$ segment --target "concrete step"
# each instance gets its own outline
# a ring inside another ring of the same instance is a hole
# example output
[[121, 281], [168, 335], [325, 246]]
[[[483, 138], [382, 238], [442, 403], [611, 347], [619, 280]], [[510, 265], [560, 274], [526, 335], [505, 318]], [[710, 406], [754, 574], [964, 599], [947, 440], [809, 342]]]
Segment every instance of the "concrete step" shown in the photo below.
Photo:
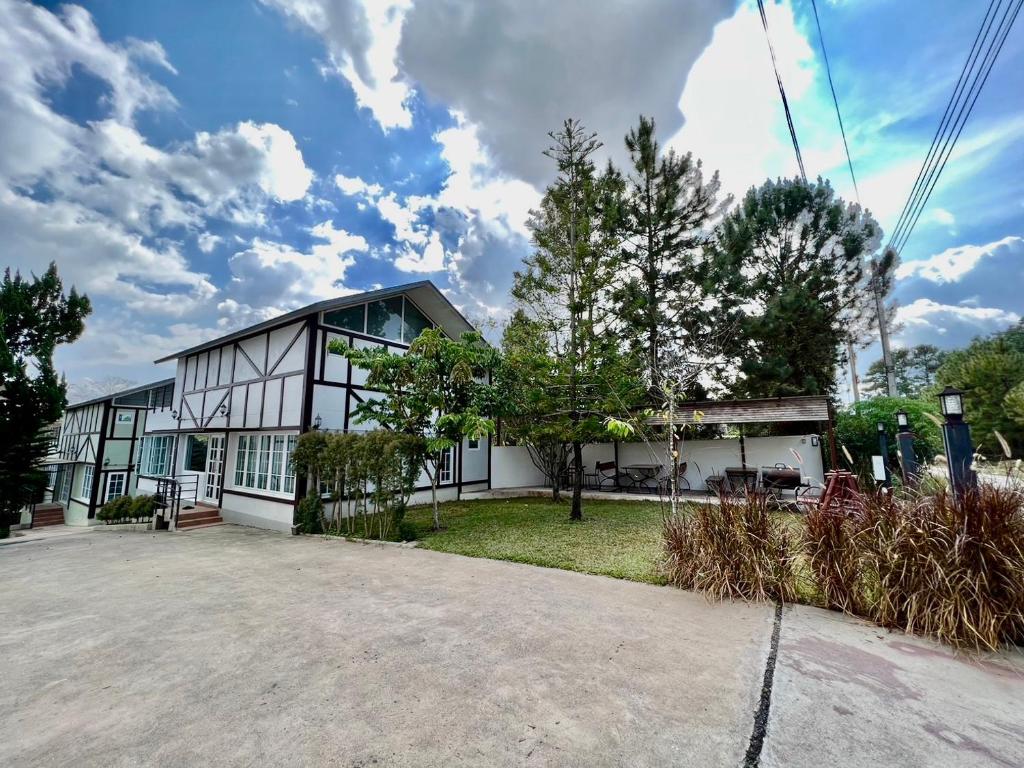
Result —
[[186, 526], [178, 526], [178, 532], [183, 532], [187, 531], [189, 532], [214, 527], [223, 526], [224, 522], [218, 517], [216, 522], [208, 522], [204, 521]]
[[220, 512], [219, 508], [205, 505], [198, 505], [193, 508], [187, 510], [183, 509], [178, 512], [178, 522], [189, 520], [204, 518], [212, 516], [218, 516]]
[[41, 527], [55, 525], [64, 525], [64, 513], [63, 509], [51, 509], [39, 510], [37, 509], [33, 515], [33, 527]]
[[194, 516], [183, 519], [179, 515], [177, 526], [177, 530], [189, 529], [211, 525], [221, 524], [223, 521], [220, 515], [215, 512], [213, 513], [205, 513], [200, 516]]

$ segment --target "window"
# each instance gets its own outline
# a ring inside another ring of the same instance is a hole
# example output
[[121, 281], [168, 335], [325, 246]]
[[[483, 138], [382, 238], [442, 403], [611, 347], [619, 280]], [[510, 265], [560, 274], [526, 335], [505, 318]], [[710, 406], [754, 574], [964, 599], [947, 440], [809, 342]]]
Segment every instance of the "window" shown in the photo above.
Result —
[[134, 417], [134, 413], [117, 413], [117, 423], [121, 424], [123, 423], [132, 424]]
[[331, 311], [325, 312], [323, 316], [323, 324], [332, 326], [361, 333], [365, 333], [365, 315], [366, 305], [361, 304], [356, 306], [343, 308]]
[[107, 489], [104, 503], [108, 502], [114, 499], [125, 495], [125, 491], [126, 473], [121, 472], [108, 473], [107, 482]]
[[469, 438], [467, 441], [467, 450], [478, 450], [480, 446], [480, 442], [479, 438]]
[[206, 468], [207, 448], [208, 438], [204, 435], [189, 435], [188, 438], [184, 469], [197, 472], [205, 472]]
[[239, 435], [235, 467], [235, 486], [257, 490], [265, 490], [277, 493], [294, 493], [295, 485], [295, 476], [290, 464], [290, 458], [297, 439], [295, 435]]
[[56, 488], [57, 474], [57, 466], [52, 466], [46, 469], [47, 476], [46, 485], [47, 488], [52, 490]]
[[150, 436], [143, 438], [139, 464], [139, 473], [148, 476], [165, 476], [170, 474], [171, 447], [173, 438], [170, 434], [161, 436]]
[[438, 473], [438, 485], [449, 484], [453, 482], [453, 457], [454, 449], [450, 448], [441, 453], [441, 462]]
[[403, 342], [408, 345], [419, 336], [423, 330], [430, 328], [432, 324], [410, 301], [406, 300], [404, 304], [403, 331]]
[[402, 305], [403, 301], [401, 295], [373, 302], [367, 305], [367, 319], [366, 334], [400, 342], [402, 329]]
[[91, 499], [93, 481], [94, 479], [94, 465], [86, 465], [83, 470], [82, 481], [80, 492], [80, 497], [82, 498]]
[[342, 357], [345, 355], [341, 352], [336, 352], [330, 348], [330, 343], [336, 341], [346, 347], [350, 346], [347, 338], [338, 336], [333, 338], [329, 338], [328, 343], [327, 351], [329, 355], [333, 355]]

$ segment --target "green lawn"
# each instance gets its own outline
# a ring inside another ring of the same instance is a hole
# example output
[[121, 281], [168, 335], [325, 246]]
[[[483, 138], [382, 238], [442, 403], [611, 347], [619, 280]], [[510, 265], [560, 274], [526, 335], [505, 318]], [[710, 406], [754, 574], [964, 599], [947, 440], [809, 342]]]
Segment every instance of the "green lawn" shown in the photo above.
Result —
[[603, 575], [663, 585], [666, 579], [660, 574], [662, 509], [659, 503], [584, 500], [584, 518], [583, 522], [569, 523], [569, 503], [555, 504], [541, 497], [444, 503], [441, 509], [443, 531], [431, 531], [431, 510], [429, 506], [410, 509], [406, 518], [416, 526], [422, 548], [470, 556], [490, 558]]

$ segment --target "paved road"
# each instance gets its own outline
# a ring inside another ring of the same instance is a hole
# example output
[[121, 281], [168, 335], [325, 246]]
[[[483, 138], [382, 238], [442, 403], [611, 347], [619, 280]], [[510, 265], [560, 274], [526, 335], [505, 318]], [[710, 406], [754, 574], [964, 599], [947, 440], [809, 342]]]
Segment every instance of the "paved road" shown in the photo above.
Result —
[[[407, 549], [292, 537], [228, 526], [184, 534], [100, 533], [57, 537], [0, 548], [0, 651], [5, 669], [0, 690], [0, 766], [256, 765], [549, 766], [742, 766], [760, 698], [774, 620], [771, 606], [735, 604], [713, 605], [681, 591], [567, 572]], [[931, 643], [888, 633], [826, 612], [797, 608], [784, 611], [763, 765], [1018, 765], [1024, 762], [1024, 665], [1017, 656], [961, 661]]]

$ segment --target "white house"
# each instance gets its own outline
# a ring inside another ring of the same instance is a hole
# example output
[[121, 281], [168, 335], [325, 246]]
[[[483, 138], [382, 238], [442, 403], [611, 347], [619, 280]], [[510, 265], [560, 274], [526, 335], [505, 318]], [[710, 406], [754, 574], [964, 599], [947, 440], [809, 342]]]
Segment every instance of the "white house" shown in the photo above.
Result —
[[45, 461], [48, 485], [44, 502], [33, 516], [33, 525], [64, 523], [70, 525], [91, 525], [96, 523], [96, 513], [106, 502], [123, 495], [135, 495], [140, 442], [147, 425], [147, 417], [157, 417], [171, 410], [174, 380], [168, 379], [69, 405], [60, 424], [54, 431], [49, 453]]
[[[172, 408], [149, 413], [140, 457], [138, 493], [155, 493], [160, 478], [174, 478], [190, 501], [217, 507], [225, 521], [287, 531], [292, 526], [295, 505], [305, 492], [304, 479], [295, 477], [288, 461], [299, 434], [314, 428], [333, 430], [371, 430], [375, 424], [358, 424], [352, 412], [361, 401], [382, 396], [365, 388], [366, 372], [354, 369], [344, 356], [329, 352], [326, 346], [334, 338], [359, 348], [382, 347], [401, 354], [423, 329], [437, 325], [453, 338], [474, 328], [429, 280], [320, 302], [155, 361], [177, 361]], [[489, 488], [490, 440], [466, 440], [450, 452], [440, 473], [440, 498], [453, 499], [462, 491]], [[429, 499], [429, 483], [423, 475], [412, 503]]]

